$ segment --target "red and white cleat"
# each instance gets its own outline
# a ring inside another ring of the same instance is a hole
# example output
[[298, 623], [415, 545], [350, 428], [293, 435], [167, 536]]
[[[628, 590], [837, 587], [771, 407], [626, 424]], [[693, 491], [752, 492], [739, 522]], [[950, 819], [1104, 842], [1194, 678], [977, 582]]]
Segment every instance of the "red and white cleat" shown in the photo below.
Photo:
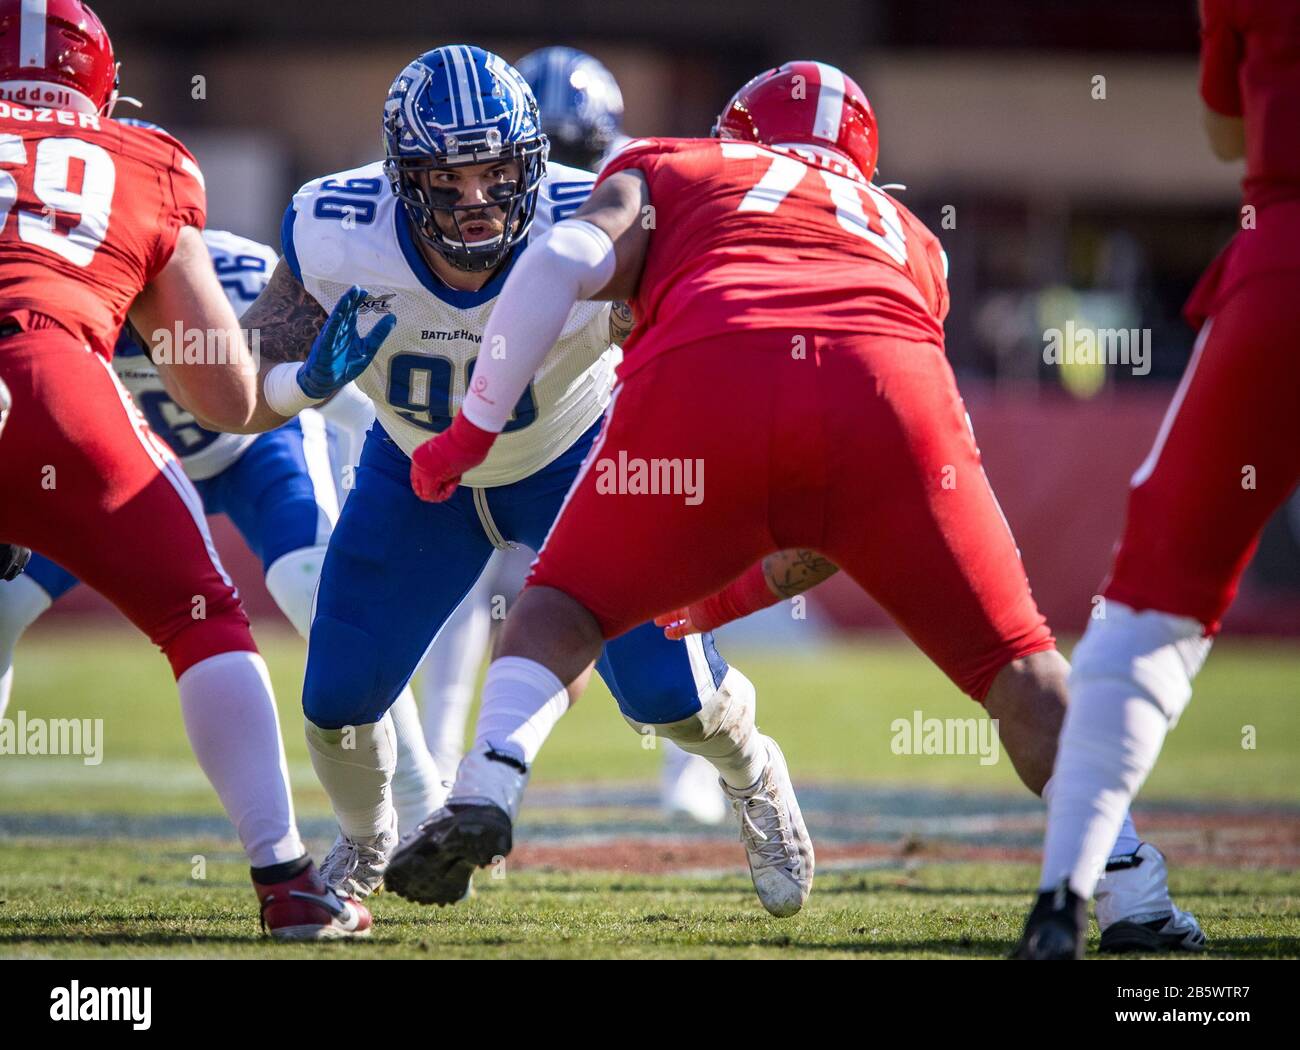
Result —
[[253, 884], [261, 904], [261, 925], [264, 932], [278, 940], [316, 940], [367, 937], [371, 934], [372, 917], [367, 908], [355, 899], [341, 897], [324, 884], [313, 862], [305, 871], [291, 879], [269, 885]]

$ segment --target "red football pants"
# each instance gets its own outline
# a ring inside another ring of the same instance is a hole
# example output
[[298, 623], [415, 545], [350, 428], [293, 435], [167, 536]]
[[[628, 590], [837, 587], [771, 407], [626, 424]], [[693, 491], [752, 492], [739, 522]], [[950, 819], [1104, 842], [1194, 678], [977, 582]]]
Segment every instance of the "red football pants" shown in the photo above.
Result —
[[1054, 641], [1032, 598], [1014, 541], [987, 481], [954, 378], [940, 346], [888, 337], [800, 334], [807, 353], [792, 354], [794, 332], [749, 332], [690, 344], [654, 357], [620, 384], [604, 425], [535, 564], [529, 583], [563, 590], [593, 612], [606, 638], [714, 593], [768, 553], [784, 548], [812, 548], [831, 559], [882, 605], [913, 640], [963, 690], [981, 701], [999, 670], [1010, 660], [1053, 647]]
[[207, 528], [200, 497], [165, 444], [152, 433], [105, 361], [61, 329], [47, 328], [0, 339], [0, 373], [12, 393], [13, 407], [0, 443], [0, 541], [25, 545], [47, 556], [107, 597], [166, 654], [177, 677], [196, 662], [227, 651], [256, 651], [243, 607], [217, 556]]
[[1202, 329], [1197, 345], [1148, 457], [1133, 477], [1124, 533], [1104, 595], [1140, 610], [1151, 609], [1197, 619], [1213, 634], [1236, 593], [1243, 572], [1255, 550], [1261, 530], [1300, 479], [1300, 271], [1257, 272], [1236, 286]]

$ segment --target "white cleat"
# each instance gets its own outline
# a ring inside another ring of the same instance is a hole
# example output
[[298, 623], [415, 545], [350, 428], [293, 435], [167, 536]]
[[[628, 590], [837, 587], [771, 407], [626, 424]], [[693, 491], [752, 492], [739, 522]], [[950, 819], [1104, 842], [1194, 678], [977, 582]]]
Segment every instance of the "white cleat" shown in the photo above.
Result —
[[728, 812], [727, 799], [720, 788], [716, 769], [707, 759], [691, 754], [669, 742], [665, 746], [661, 779], [661, 808], [667, 820], [686, 819], [702, 825], [716, 826], [724, 822]]
[[1112, 858], [1095, 892], [1097, 921], [1101, 930], [1100, 951], [1118, 953], [1132, 951], [1154, 952], [1165, 951], [1199, 952], [1205, 949], [1206, 938], [1195, 918], [1174, 906], [1168, 891], [1168, 875], [1165, 859], [1158, 848], [1143, 842], [1133, 854]]
[[504, 811], [512, 823], [516, 820], [523, 793], [528, 783], [529, 773], [521, 762], [509, 755], [497, 752], [488, 746], [470, 752], [462, 760], [458, 768], [454, 784], [444, 805], [492, 805]]
[[782, 918], [794, 915], [801, 909], [811, 891], [814, 869], [814, 851], [790, 779], [784, 756], [774, 740], [764, 737], [768, 749], [769, 763], [757, 783], [747, 790], [737, 791], [722, 782], [722, 788], [739, 820], [741, 840], [745, 847], [754, 886], [761, 903], [770, 914]]
[[320, 876], [326, 884], [341, 896], [362, 900], [378, 890], [382, 884], [389, 859], [398, 843], [396, 812], [393, 812], [391, 829], [369, 839], [353, 840], [341, 833], [320, 866]]

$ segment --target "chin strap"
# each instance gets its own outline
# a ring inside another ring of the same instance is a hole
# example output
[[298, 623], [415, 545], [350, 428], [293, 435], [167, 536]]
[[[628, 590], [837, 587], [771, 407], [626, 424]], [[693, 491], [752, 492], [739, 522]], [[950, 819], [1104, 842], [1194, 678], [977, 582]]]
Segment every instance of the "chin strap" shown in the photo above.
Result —
[[135, 97], [115, 94], [104, 104], [102, 115], [110, 118], [117, 104], [124, 103], [131, 105], [139, 109], [143, 109], [143, 103]]

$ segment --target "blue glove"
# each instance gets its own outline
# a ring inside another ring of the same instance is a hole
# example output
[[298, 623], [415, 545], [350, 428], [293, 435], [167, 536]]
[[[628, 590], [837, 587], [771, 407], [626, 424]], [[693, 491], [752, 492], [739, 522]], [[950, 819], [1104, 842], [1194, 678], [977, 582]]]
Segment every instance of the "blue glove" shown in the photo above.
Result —
[[320, 400], [329, 397], [363, 373], [396, 323], [396, 318], [390, 314], [380, 319], [365, 337], [358, 336], [356, 319], [360, 306], [369, 295], [366, 291], [354, 285], [338, 301], [315, 340], [307, 359], [297, 373], [297, 384], [309, 398]]

